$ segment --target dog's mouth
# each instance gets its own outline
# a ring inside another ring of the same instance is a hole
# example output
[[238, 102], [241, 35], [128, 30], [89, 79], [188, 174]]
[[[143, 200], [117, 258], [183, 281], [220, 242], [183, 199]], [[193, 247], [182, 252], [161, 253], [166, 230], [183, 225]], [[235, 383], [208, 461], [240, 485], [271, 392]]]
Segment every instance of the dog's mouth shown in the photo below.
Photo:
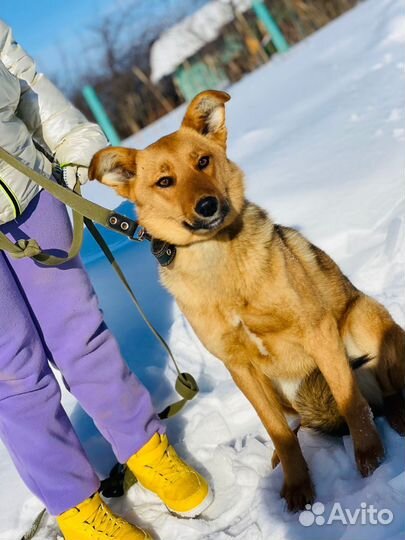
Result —
[[218, 229], [224, 222], [229, 213], [230, 209], [229, 205], [227, 202], [223, 204], [219, 214], [209, 219], [197, 219], [191, 223], [187, 221], [183, 221], [183, 226], [187, 229], [197, 233], [206, 233], [210, 231]]

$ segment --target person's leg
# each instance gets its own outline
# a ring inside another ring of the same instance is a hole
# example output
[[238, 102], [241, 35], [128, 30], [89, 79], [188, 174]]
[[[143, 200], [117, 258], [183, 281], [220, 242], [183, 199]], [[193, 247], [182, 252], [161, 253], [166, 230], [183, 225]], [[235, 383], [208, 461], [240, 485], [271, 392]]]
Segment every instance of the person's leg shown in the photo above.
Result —
[[3, 254], [0, 253], [0, 438], [7, 448], [21, 476], [31, 491], [41, 499], [51, 514], [58, 515], [93, 494], [99, 488], [99, 481], [88, 461], [67, 416], [60, 403], [60, 389], [49, 367], [41, 341], [21, 294]]
[[[164, 429], [153, 408], [149, 393], [129, 369], [121, 355], [116, 341], [105, 325], [93, 288], [79, 258], [58, 268], [44, 267], [29, 259], [9, 261], [35, 315], [47, 346], [70, 389], [88, 414], [92, 417], [100, 431], [111, 444], [119, 461], [124, 462], [147, 442], [158, 431], [162, 433]], [[28, 236], [38, 241], [42, 249], [50, 250], [56, 248], [59, 252], [68, 250], [71, 242], [71, 227], [65, 207], [46, 192], [41, 192], [20, 219], [7, 225], [6, 232], [14, 241]]]

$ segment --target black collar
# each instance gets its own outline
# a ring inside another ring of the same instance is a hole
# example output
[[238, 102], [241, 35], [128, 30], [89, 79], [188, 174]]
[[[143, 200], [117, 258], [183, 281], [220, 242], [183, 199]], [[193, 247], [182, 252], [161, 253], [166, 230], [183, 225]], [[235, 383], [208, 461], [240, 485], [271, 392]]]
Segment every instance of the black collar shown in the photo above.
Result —
[[150, 238], [151, 244], [151, 251], [161, 266], [165, 267], [169, 266], [174, 259], [176, 255], [176, 248], [173, 244], [154, 238]]
[[176, 247], [169, 243], [153, 237], [148, 233], [144, 227], [140, 226], [138, 222], [126, 217], [116, 212], [112, 212], [109, 217], [108, 224], [108, 228], [119, 232], [134, 241], [139, 242], [146, 240], [151, 242], [151, 251], [161, 266], [165, 267], [171, 264], [176, 255]]

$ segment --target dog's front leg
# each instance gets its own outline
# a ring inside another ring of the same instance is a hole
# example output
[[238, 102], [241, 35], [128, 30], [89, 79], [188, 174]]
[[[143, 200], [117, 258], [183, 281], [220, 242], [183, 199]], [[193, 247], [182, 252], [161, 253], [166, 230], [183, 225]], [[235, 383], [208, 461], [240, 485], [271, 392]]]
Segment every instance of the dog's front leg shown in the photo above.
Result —
[[280, 495], [285, 498], [290, 511], [297, 511], [304, 508], [305, 504], [312, 503], [314, 499], [314, 491], [306, 463], [301, 451], [296, 434], [291, 430], [286, 419], [277, 395], [272, 387], [270, 380], [258, 369], [249, 363], [235, 363], [231, 366], [227, 366], [235, 382], [253, 406], [270, 436], [280, 459], [283, 468], [285, 479], [283, 488]]
[[328, 384], [337, 404], [339, 411], [346, 420], [353, 440], [356, 461], [360, 473], [364, 476], [368, 476], [373, 473], [384, 457], [384, 449], [380, 438], [375, 426], [371, 409], [361, 393], [349, 364], [335, 319], [331, 316], [325, 316], [316, 328], [307, 328], [304, 340], [304, 347], [309, 355], [314, 359]]

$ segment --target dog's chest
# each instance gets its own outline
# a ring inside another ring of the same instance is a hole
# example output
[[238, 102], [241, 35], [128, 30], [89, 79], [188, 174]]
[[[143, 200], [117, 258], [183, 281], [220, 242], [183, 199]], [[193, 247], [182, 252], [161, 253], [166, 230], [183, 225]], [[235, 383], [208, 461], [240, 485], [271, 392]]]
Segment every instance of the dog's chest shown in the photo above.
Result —
[[[248, 359], [259, 358], [270, 361], [271, 353], [263, 337], [263, 328], [259, 328], [262, 321], [261, 310], [257, 310], [257, 293], [251, 293], [254, 288], [237, 280], [237, 271], [232, 269], [230, 265], [222, 264], [216, 267], [212, 266], [212, 273], [199, 271], [188, 266], [183, 266], [161, 271], [162, 282], [175, 298], [181, 310], [188, 320], [201, 341], [210, 352], [225, 362], [231, 359], [244, 357]], [[263, 313], [268, 321], [266, 325], [267, 329], [271, 329], [271, 317]], [[260, 320], [259, 325], [255, 324], [253, 319]]]
[[262, 337], [252, 329], [248, 327], [241, 316], [234, 309], [224, 310], [223, 306], [217, 306], [216, 310], [204, 309], [205, 314], [195, 317], [190, 313], [185, 315], [190, 321], [200, 339], [210, 351], [226, 363], [237, 359], [241, 361], [245, 360], [250, 362], [254, 358], [269, 362], [271, 361], [271, 354]]
[[201, 302], [197, 302], [195, 296], [191, 303], [190, 297], [182, 299], [178, 297], [177, 301], [180, 308], [203, 344], [211, 353], [226, 363], [236, 358], [241, 360], [244, 358], [249, 359], [258, 358], [270, 360], [270, 353], [261, 335], [244, 322], [243, 312], [246, 307], [242, 298], [239, 302], [234, 298], [228, 302], [224, 299], [220, 301], [210, 297], [208, 290], [205, 295], [200, 298]]
[[234, 252], [218, 242], [207, 243], [203, 245], [192, 246], [186, 249], [179, 249], [174, 264], [169, 268], [161, 270], [161, 279], [164, 285], [171, 293], [201, 341], [210, 352], [225, 362], [235, 358], [257, 359], [269, 364], [272, 360], [272, 338], [285, 329], [291, 322], [285, 318], [286, 309], [285, 302], [279, 303], [277, 287], [265, 281], [268, 277], [261, 275], [252, 265], [251, 258], [237, 257]]

